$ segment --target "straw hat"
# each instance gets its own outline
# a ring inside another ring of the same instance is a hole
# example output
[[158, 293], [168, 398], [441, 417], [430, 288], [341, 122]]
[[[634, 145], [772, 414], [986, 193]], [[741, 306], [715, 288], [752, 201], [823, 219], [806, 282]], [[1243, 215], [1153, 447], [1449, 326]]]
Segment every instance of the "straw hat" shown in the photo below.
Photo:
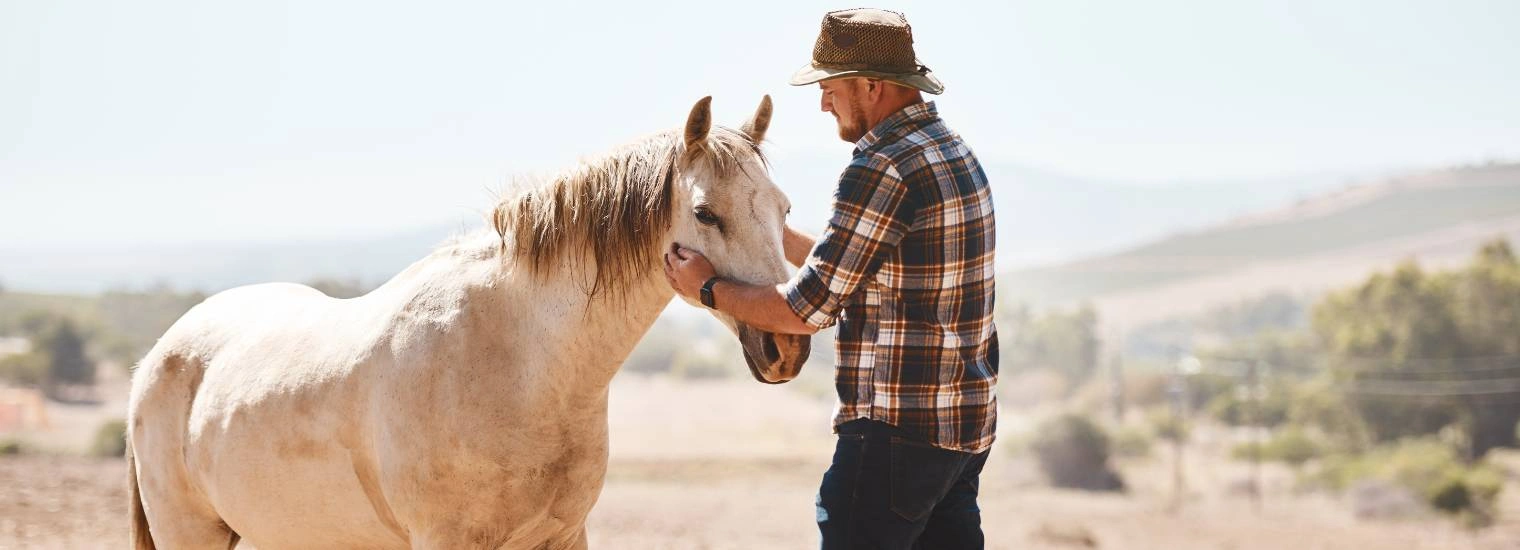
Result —
[[813, 52], [812, 61], [794, 74], [789, 83], [800, 86], [837, 78], [854, 77], [875, 78], [893, 82], [932, 94], [941, 94], [945, 87], [917, 58], [914, 52], [911, 28], [901, 13], [868, 8], [829, 12], [825, 15]]

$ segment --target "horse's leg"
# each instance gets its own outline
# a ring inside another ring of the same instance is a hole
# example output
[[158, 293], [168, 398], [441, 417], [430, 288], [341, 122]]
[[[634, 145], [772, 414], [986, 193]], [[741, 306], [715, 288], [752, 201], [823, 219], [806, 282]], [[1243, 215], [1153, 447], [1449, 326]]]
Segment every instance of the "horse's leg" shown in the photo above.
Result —
[[185, 447], [184, 429], [190, 401], [200, 382], [199, 367], [171, 357], [160, 360], [146, 360], [137, 368], [155, 371], [150, 373], [138, 373], [139, 377], [154, 375], [137, 383], [137, 407], [129, 413], [128, 446], [132, 449], [135, 487], [152, 543], [150, 548], [228, 550], [237, 544], [237, 536], [217, 514], [196, 484], [184, 463]]
[[165, 483], [149, 475], [140, 477], [139, 484], [151, 536], [155, 547], [163, 549], [187, 549], [228, 550], [236, 545], [238, 538], [218, 516], [207, 511], [208, 507], [195, 496], [174, 490], [166, 490], [171, 483]]
[[181, 549], [230, 550], [236, 546], [238, 539], [236, 535], [219, 522], [213, 523], [187, 521], [172, 522], [168, 525], [152, 525], [152, 534], [155, 543], [159, 548], [172, 549]]
[[[430, 533], [415, 534], [410, 541], [412, 550], [456, 549], [462, 548], [475, 549], [498, 550], [498, 545], [484, 540], [478, 536], [470, 536], [467, 531], [440, 530]], [[531, 550], [587, 550], [589, 545], [584, 527], [571, 538], [545, 541]], [[509, 549], [503, 545], [500, 549]]]
[[568, 550], [588, 550], [588, 539], [585, 527], [583, 526], [580, 530], [578, 536], [565, 548]]

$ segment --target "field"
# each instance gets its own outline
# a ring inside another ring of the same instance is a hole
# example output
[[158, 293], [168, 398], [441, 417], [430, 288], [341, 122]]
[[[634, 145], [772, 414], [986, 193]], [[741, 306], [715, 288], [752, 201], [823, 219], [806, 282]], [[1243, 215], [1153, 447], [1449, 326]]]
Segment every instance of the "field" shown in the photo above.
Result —
[[[831, 403], [796, 391], [762, 386], [747, 380], [688, 382], [624, 374], [614, 383], [610, 419], [613, 449], [608, 482], [588, 524], [594, 549], [789, 549], [817, 547], [812, 502], [818, 479], [827, 465], [832, 442], [827, 427]], [[1520, 546], [1520, 523], [1509, 522], [1473, 535], [1445, 519], [1430, 517], [1394, 522], [1355, 520], [1348, 503], [1326, 495], [1295, 493], [1289, 471], [1266, 468], [1264, 498], [1259, 513], [1239, 490], [1248, 466], [1222, 458], [1224, 444], [1204, 438], [1187, 450], [1187, 492], [1180, 507], [1172, 507], [1170, 454], [1158, 446], [1150, 458], [1130, 460], [1119, 465], [1133, 489], [1126, 495], [1107, 495], [1045, 488], [1031, 460], [1016, 444], [1031, 418], [1005, 411], [1004, 431], [984, 477], [981, 500], [989, 548], [1051, 549], [1070, 548], [1242, 550], [1376, 548], [1493, 550]], [[126, 542], [126, 507], [122, 460], [34, 456], [0, 457], [0, 548], [123, 548]], [[1510, 482], [1505, 507], [1511, 518], [1520, 515], [1516, 483]]]

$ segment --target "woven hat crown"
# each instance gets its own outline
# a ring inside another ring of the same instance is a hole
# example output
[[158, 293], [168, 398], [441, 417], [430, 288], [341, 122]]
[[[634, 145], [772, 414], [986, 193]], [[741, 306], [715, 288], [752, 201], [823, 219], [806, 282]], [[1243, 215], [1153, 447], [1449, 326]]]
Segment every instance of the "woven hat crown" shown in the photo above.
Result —
[[914, 51], [911, 28], [902, 14], [879, 9], [856, 9], [831, 12], [825, 15], [813, 52], [813, 64], [820, 67], [844, 70], [866, 70], [893, 73], [915, 73], [921, 70]]

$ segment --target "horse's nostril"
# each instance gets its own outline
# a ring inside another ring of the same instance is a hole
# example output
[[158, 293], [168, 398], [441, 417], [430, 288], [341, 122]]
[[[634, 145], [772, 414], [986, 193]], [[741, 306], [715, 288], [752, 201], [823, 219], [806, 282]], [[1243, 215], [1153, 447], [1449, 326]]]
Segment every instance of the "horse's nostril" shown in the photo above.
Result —
[[775, 363], [781, 359], [781, 355], [775, 339], [775, 335], [767, 334], [764, 338], [764, 355], [768, 363]]

